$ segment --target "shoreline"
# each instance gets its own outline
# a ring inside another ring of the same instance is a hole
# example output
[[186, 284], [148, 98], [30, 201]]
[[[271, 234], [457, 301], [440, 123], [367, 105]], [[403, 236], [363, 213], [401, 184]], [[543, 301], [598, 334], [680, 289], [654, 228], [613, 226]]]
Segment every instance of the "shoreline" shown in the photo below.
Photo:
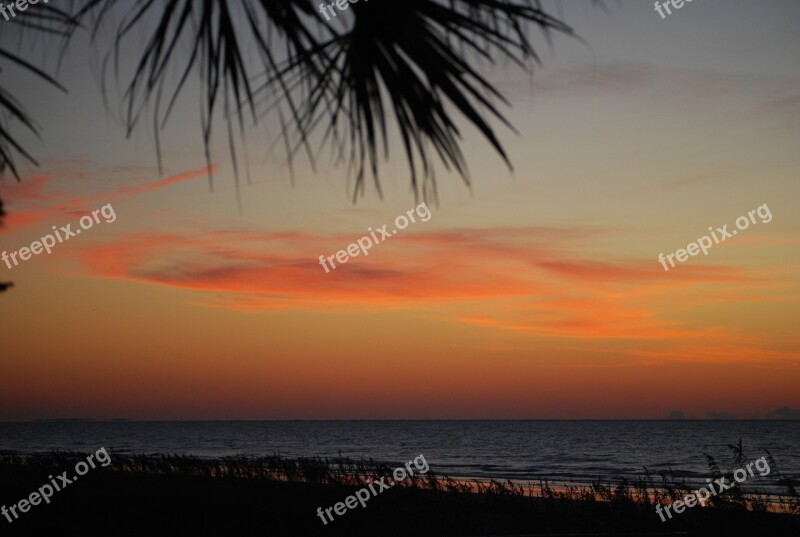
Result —
[[[38, 535], [67, 526], [86, 528], [85, 535], [159, 535], [162, 528], [184, 528], [165, 534], [217, 535], [224, 531], [236, 535], [374, 535], [377, 524], [385, 535], [534, 535], [550, 533], [624, 535], [651, 533], [703, 532], [714, 536], [724, 527], [726, 535], [797, 535], [800, 530], [800, 503], [794, 514], [772, 511], [762, 498], [727, 496], [706, 507], [695, 507], [666, 522], [659, 521], [652, 499], [672, 499], [670, 495], [657, 496], [648, 488], [598, 486], [594, 488], [559, 487], [546, 481], [528, 488], [508, 482], [463, 480], [431, 473], [407, 479], [366, 506], [323, 526], [316, 514], [318, 506], [334, 506], [378, 476], [388, 477], [391, 466], [367, 460], [337, 460], [336, 464], [318, 459], [254, 458], [226, 458], [215, 462], [187, 456], [130, 455], [111, 452], [109, 467], [98, 467], [56, 496], [48, 507], [38, 507], [13, 523], [10, 529], [25, 528], [23, 535]], [[62, 452], [45, 455], [0, 455], [0, 501], [8, 505], [23, 498], [48, 481], [47, 476], [70, 470], [84, 454]], [[388, 530], [387, 520], [397, 526]]]

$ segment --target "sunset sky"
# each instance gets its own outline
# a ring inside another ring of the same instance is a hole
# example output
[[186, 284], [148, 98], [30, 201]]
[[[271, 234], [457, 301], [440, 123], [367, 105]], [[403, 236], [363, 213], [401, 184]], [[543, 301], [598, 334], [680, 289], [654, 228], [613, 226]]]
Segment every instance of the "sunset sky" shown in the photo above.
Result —
[[[107, 110], [85, 37], [75, 41], [60, 70], [67, 95], [17, 71], [4, 71], [42, 128], [42, 140], [24, 138], [41, 165], [24, 167], [23, 181], [0, 178], [0, 193], [9, 214], [0, 230], [0, 251], [14, 251], [111, 202], [117, 221], [100, 224], [11, 270], [0, 262], [0, 281], [14, 281], [14, 288], [0, 295], [0, 420], [55, 418], [210, 419], [663, 418], [676, 409], [698, 418], [721, 411], [742, 417], [762, 417], [780, 407], [800, 408], [800, 53], [800, 4], [794, 0], [692, 2], [662, 21], [649, 2], [610, 2], [607, 10], [570, 3], [563, 15], [585, 42], [558, 35], [551, 48], [536, 35], [542, 62], [532, 77], [509, 66], [483, 66], [513, 104], [506, 112], [520, 134], [496, 126], [515, 169], [511, 172], [477, 133], [465, 131], [464, 150], [470, 166], [472, 188], [441, 168], [436, 172], [440, 203], [428, 222], [418, 222], [329, 274], [318, 264], [319, 255], [331, 255], [416, 206], [400, 144], [382, 171], [383, 200], [371, 188], [353, 205], [353, 179], [323, 151], [316, 172], [300, 157], [292, 181], [280, 143], [274, 144], [280, 125], [267, 121], [248, 134], [249, 181], [243, 171], [240, 213], [224, 128], [220, 121], [213, 149], [214, 189], [210, 192], [195, 92], [189, 92], [161, 137], [165, 170], [159, 174], [151, 128], [146, 124], [127, 141], [118, 114], [119, 91]], [[679, 249], [766, 203], [773, 216], [667, 272], [656, 259]], [[41, 46], [32, 55], [52, 55]]]

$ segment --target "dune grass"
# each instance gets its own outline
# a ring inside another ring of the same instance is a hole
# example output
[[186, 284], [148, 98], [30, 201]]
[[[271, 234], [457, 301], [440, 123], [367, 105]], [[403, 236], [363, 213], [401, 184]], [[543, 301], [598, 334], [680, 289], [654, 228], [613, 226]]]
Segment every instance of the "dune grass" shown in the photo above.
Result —
[[[0, 523], [18, 535], [39, 535], [69, 527], [81, 528], [82, 535], [376, 535], [511, 535], [578, 534], [632, 535], [702, 531], [706, 535], [797, 535], [800, 528], [800, 503], [790, 481], [784, 494], [778, 495], [731, 489], [706, 507], [691, 509], [663, 524], [653, 510], [654, 502], [672, 502], [691, 490], [690, 486], [665, 474], [658, 479], [647, 472], [637, 479], [606, 483], [598, 481], [586, 486], [555, 486], [545, 479], [527, 483], [492, 480], [485, 482], [453, 478], [433, 473], [411, 477], [388, 492], [324, 526], [315, 514], [317, 507], [330, 507], [374, 479], [390, 475], [393, 466], [379, 461], [341, 458], [230, 457], [209, 459], [180, 455], [134, 455], [113, 453], [111, 466], [97, 468], [53, 497], [50, 505], [39, 505], [11, 524], [0, 518]], [[0, 456], [0, 502], [10, 506], [49, 481], [47, 477], [71, 469], [86, 456], [75, 452], [25, 455], [7, 453]], [[785, 479], [778, 471], [776, 479]]]

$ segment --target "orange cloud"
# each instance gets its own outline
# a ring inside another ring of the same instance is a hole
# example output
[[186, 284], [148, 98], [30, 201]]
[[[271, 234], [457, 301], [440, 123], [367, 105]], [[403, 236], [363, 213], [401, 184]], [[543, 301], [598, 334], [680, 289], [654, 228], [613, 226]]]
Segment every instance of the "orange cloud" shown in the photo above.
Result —
[[[195, 235], [130, 236], [120, 241], [76, 249], [86, 266], [96, 275], [239, 297], [247, 309], [260, 302], [270, 307], [287, 304], [307, 307], [314, 304], [363, 303], [393, 305], [444, 300], [461, 300], [542, 293], [546, 290], [541, 284], [526, 278], [504, 275], [500, 266], [485, 265], [483, 258], [473, 259], [477, 252], [474, 244], [443, 248], [428, 236], [409, 236], [394, 240], [395, 248], [386, 243], [375, 246], [368, 257], [360, 256], [327, 274], [318, 261], [320, 252], [331, 252], [331, 244], [344, 245], [354, 240], [352, 236], [320, 236], [298, 233], [262, 233], [227, 231]], [[458, 250], [462, 263], [453, 262], [453, 250]]]
[[[66, 194], [60, 191], [53, 191], [47, 187], [54, 181], [77, 174], [60, 171], [51, 175], [37, 175], [30, 180], [0, 188], [0, 196], [14, 203], [14, 210], [10, 211], [6, 219], [6, 224], [9, 230], [17, 231], [23, 228], [48, 219], [52, 219], [62, 215], [81, 216], [98, 204], [124, 199], [159, 190], [199, 178], [206, 177], [217, 169], [217, 164], [176, 174], [166, 178], [137, 185], [122, 187], [102, 194], [90, 196], [78, 196]], [[17, 208], [17, 204], [21, 204], [21, 208]]]
[[[559, 229], [518, 228], [514, 229], [410, 233], [372, 247], [369, 256], [360, 255], [327, 274], [317, 261], [318, 257], [354, 241], [355, 236], [232, 230], [190, 234], [132, 235], [110, 243], [86, 245], [71, 251], [96, 276], [202, 292], [208, 296], [197, 305], [249, 312], [291, 308], [356, 311], [399, 308], [464, 309], [464, 315], [438, 314], [455, 322], [530, 336], [579, 340], [679, 341], [702, 346], [737, 341], [728, 330], [670, 315], [676, 293], [691, 292], [705, 304], [712, 304], [722, 288], [734, 284], [769, 285], [739, 270], [726, 267], [684, 267], [678, 276], [668, 275], [653, 260], [600, 261], [575, 258], [573, 252], [583, 239], [605, 233], [597, 230]], [[488, 304], [483, 315], [475, 315], [475, 302]], [[756, 343], [744, 337], [738, 341], [756, 347]]]

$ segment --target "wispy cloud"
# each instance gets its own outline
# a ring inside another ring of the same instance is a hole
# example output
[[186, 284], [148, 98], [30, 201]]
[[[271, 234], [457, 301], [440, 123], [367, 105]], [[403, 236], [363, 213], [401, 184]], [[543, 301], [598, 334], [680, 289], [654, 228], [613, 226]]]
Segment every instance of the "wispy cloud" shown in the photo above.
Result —
[[[742, 270], [730, 267], [688, 267], [677, 277], [665, 277], [661, 268], [651, 260], [590, 260], [577, 253], [588, 237], [609, 236], [611, 232], [576, 228], [507, 228], [408, 234], [373, 249], [368, 257], [360, 256], [328, 274], [316, 261], [320, 253], [353, 241], [353, 236], [236, 230], [183, 233], [126, 235], [110, 243], [86, 245], [72, 250], [93, 276], [201, 292], [195, 304], [251, 312], [296, 309], [342, 311], [384, 310], [393, 308], [440, 310], [437, 316], [457, 323], [531, 337], [564, 338], [571, 340], [627, 340], [652, 344], [620, 351], [620, 355], [657, 362], [691, 357], [714, 362], [723, 356], [755, 359], [784, 360], [786, 356], [730, 329], [677, 318], [672, 314], [676, 294], [691, 292], [708, 307], [713, 305], [720, 285], [739, 285], [751, 288], [765, 283]], [[475, 305], [482, 303], [484, 314], [475, 314]], [[459, 315], [446, 314], [445, 310], [464, 311]]]
[[[210, 168], [204, 167], [175, 174], [168, 177], [139, 184], [108, 189], [101, 194], [89, 195], [77, 195], [66, 190], [74, 191], [76, 186], [63, 183], [65, 179], [76, 175], [85, 177], [86, 174], [73, 168], [48, 174], [40, 174], [17, 184], [0, 185], [0, 196], [14, 203], [6, 219], [7, 232], [13, 232], [46, 220], [52, 220], [62, 215], [81, 216], [101, 203], [108, 203], [162, 190], [186, 182], [205, 177], [217, 169], [215, 165]], [[139, 167], [128, 170], [117, 167], [111, 170], [95, 170], [92, 175], [103, 175], [118, 172], [134, 171], [141, 172]]]

